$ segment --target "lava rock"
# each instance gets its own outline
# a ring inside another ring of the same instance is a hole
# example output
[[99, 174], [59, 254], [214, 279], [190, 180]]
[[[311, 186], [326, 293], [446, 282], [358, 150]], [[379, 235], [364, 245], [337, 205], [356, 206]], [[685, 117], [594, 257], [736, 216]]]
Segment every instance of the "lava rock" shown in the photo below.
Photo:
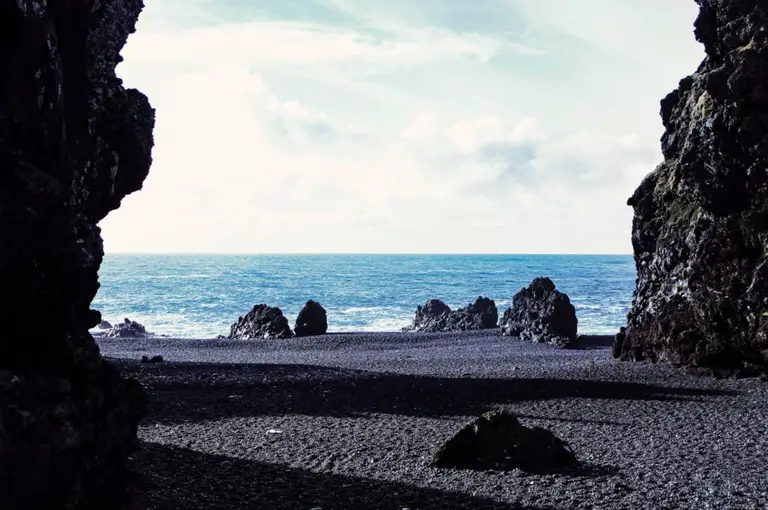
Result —
[[538, 343], [549, 343], [558, 347], [565, 348], [575, 347], [577, 343], [577, 326], [578, 322], [574, 307], [566, 294], [556, 290], [554, 283], [548, 278], [536, 278], [527, 288], [523, 288], [513, 296], [511, 305], [503, 315], [500, 324], [503, 336], [516, 336], [525, 341], [530, 341]]
[[99, 287], [98, 271], [104, 255], [99, 223], [130, 193], [139, 190], [150, 169], [154, 113], [146, 97], [136, 90], [126, 90], [114, 72], [124, 45], [144, 5], [141, 0], [22, 1], [0, 0], [0, 247], [0, 324], [0, 372], [10, 373], [10, 385], [0, 384], [0, 508], [12, 510], [25, 508], [96, 509], [121, 507], [114, 498], [124, 493], [126, 460], [138, 445], [137, 426], [146, 409], [146, 396], [137, 382], [122, 378], [115, 367], [102, 359], [90, 331], [101, 322], [101, 314], [89, 307]]
[[144, 338], [153, 336], [153, 334], [146, 331], [145, 327], [137, 322], [131, 320], [127, 318], [125, 318], [123, 323], [117, 324], [105, 333], [103, 336], [107, 338]]
[[112, 324], [105, 320], [103, 320], [98, 324], [97, 328], [101, 330], [105, 330], [110, 329], [112, 328]]
[[415, 315], [413, 324], [403, 329], [405, 331], [428, 332], [453, 332], [492, 329], [497, 327], [498, 317], [498, 310], [493, 300], [485, 297], [478, 297], [475, 302], [470, 304], [466, 307], [452, 311], [448, 305], [437, 299], [428, 300], [423, 306], [418, 306]]
[[151, 358], [145, 355], [141, 357], [141, 363], [162, 363], [164, 362], [164, 358], [162, 356], [158, 355], [151, 357]]
[[537, 473], [548, 473], [562, 471], [577, 462], [576, 456], [567, 443], [561, 440], [548, 430], [538, 427], [528, 428], [522, 425], [514, 415], [500, 410], [486, 413], [472, 422], [466, 425], [439, 447], [430, 464], [431, 467], [480, 470], [509, 470], [518, 468], [525, 471]]
[[634, 208], [632, 240], [638, 277], [623, 343], [617, 345], [619, 359], [675, 363], [683, 366], [768, 371], [768, 359], [760, 353], [768, 347], [768, 146], [768, 20], [766, 6], [754, 0], [697, 0], [701, 9], [695, 24], [695, 36], [704, 46], [707, 56], [694, 74], [681, 80], [678, 88], [661, 101], [661, 115], [665, 130], [661, 143], [664, 161], [644, 179], [627, 203]]
[[252, 339], [284, 339], [293, 337], [293, 333], [290, 328], [288, 321], [284, 316], [280, 308], [267, 306], [266, 304], [260, 304], [255, 306], [245, 317], [239, 317], [237, 322], [232, 325], [230, 331], [228, 338], [233, 339], [245, 340]]
[[298, 314], [294, 329], [294, 334], [298, 337], [324, 335], [327, 331], [328, 327], [326, 310], [317, 301], [309, 300]]

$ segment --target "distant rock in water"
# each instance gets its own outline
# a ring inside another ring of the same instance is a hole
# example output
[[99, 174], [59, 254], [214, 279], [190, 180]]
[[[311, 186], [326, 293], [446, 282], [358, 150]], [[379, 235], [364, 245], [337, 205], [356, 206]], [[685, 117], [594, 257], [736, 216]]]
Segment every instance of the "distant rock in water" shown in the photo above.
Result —
[[485, 297], [478, 297], [476, 301], [464, 308], [460, 308], [454, 311], [442, 301], [435, 299], [429, 300], [422, 306], [418, 306], [415, 314], [413, 326], [405, 327], [404, 331], [431, 332], [453, 332], [492, 329], [497, 327], [498, 317], [498, 311], [494, 301]]
[[328, 327], [326, 310], [317, 301], [309, 300], [298, 314], [294, 328], [294, 332], [297, 337], [324, 335], [327, 331]]
[[557, 290], [551, 279], [547, 278], [536, 278], [527, 288], [523, 288], [513, 297], [511, 307], [504, 312], [500, 323], [502, 334], [506, 336], [519, 336], [522, 340], [540, 343], [549, 343], [562, 348], [572, 347], [576, 346], [577, 330], [577, 320], [575, 309], [567, 295]]
[[260, 304], [255, 306], [245, 317], [239, 317], [237, 322], [231, 326], [230, 334], [228, 338], [244, 340], [253, 339], [284, 339], [293, 337], [293, 333], [290, 328], [288, 321], [284, 316], [280, 308], [267, 306], [266, 304]]
[[621, 360], [644, 360], [751, 373], [768, 372], [768, 10], [763, 0], [697, 0], [701, 9], [695, 24], [695, 37], [705, 46], [706, 56], [696, 72], [680, 81], [678, 88], [661, 101], [661, 116], [665, 129], [661, 144], [665, 160], [643, 180], [627, 203], [634, 208], [632, 239], [638, 277], [625, 335], [617, 349]]
[[112, 329], [112, 324], [105, 320], [103, 320], [98, 324], [97, 328], [100, 330], [103, 330]]
[[110, 329], [106, 330], [103, 336], [107, 338], [142, 338], [154, 336], [152, 333], [147, 332], [145, 327], [137, 322], [131, 320], [127, 318], [125, 318], [123, 323], [117, 324]]
[[568, 444], [556, 437], [552, 432], [538, 427], [528, 428], [522, 425], [514, 415], [503, 411], [492, 411], [467, 424], [441, 446], [432, 459], [431, 466], [441, 468], [484, 470], [508, 470], [517, 468], [533, 473], [547, 473], [560, 471], [577, 462], [576, 456]]

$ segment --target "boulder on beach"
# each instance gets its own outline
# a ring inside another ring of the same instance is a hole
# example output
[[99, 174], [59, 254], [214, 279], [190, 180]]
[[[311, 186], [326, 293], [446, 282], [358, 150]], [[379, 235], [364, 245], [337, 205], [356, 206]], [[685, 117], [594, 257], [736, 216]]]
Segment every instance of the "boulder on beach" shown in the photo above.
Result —
[[428, 300], [423, 306], [418, 306], [415, 315], [413, 325], [404, 328], [404, 331], [426, 332], [449, 332], [470, 331], [497, 328], [498, 312], [494, 301], [486, 297], [478, 297], [475, 302], [464, 308], [460, 308], [454, 311], [443, 302], [437, 299]]
[[301, 310], [297, 317], [294, 329], [295, 336], [299, 337], [323, 335], [327, 332], [328, 327], [326, 310], [317, 301], [309, 300]]
[[237, 322], [232, 325], [230, 331], [228, 338], [241, 340], [264, 339], [284, 339], [293, 337], [293, 333], [290, 328], [288, 321], [283, 314], [280, 308], [276, 307], [271, 307], [265, 304], [254, 305], [254, 308], [243, 317], [239, 317]]
[[575, 309], [567, 295], [557, 290], [551, 279], [547, 278], [536, 278], [527, 288], [523, 288], [513, 297], [511, 306], [504, 313], [500, 323], [502, 334], [506, 336], [516, 336], [525, 341], [540, 343], [548, 343], [562, 348], [575, 347], [577, 335], [577, 320]]
[[148, 332], [144, 326], [139, 323], [126, 318], [125, 318], [123, 322], [115, 325], [110, 329], [109, 329], [102, 335], [106, 338], [144, 338], [154, 336], [152, 333]]
[[109, 321], [103, 320], [98, 324], [97, 328], [100, 330], [103, 330], [112, 329], [113, 326], [108, 322]]
[[568, 444], [555, 436], [551, 431], [538, 427], [528, 428], [522, 425], [514, 415], [501, 410], [486, 413], [463, 427], [439, 447], [430, 464], [433, 468], [445, 468], [481, 470], [509, 470], [518, 468], [527, 472], [547, 473], [560, 471], [577, 462], [576, 456]]

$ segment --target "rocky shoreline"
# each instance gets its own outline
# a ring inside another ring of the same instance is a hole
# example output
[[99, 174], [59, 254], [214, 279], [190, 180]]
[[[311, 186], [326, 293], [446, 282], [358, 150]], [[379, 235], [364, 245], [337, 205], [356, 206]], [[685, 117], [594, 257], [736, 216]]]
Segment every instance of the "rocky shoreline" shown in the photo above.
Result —
[[[128, 376], [138, 379], [150, 395], [149, 414], [138, 429], [143, 448], [132, 457], [134, 509], [189, 508], [351, 509], [534, 508], [709, 508], [756, 509], [768, 505], [768, 489], [763, 480], [767, 462], [760, 453], [768, 447], [763, 417], [768, 413], [768, 385], [756, 379], [726, 380], [690, 377], [668, 365], [617, 362], [610, 357], [610, 347], [593, 338], [585, 348], [564, 350], [480, 331], [453, 333], [360, 333], [257, 342], [229, 340], [129, 339], [99, 339], [100, 350]], [[440, 444], [469, 420], [498, 407], [516, 414], [525, 426], [543, 426], [570, 444], [581, 463], [571, 471], [553, 474], [531, 474], [520, 471], [477, 471], [432, 468], [428, 463]], [[166, 363], [141, 364], [137, 358], [161, 354]]]

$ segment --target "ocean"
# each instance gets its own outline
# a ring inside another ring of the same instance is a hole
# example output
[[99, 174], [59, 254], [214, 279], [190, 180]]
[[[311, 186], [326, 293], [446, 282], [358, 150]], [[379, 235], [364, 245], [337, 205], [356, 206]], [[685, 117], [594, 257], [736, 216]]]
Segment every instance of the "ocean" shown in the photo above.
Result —
[[102, 312], [103, 318], [113, 323], [126, 317], [144, 324], [150, 332], [182, 338], [211, 338], [228, 333], [231, 324], [259, 303], [280, 307], [292, 326], [299, 310], [309, 298], [318, 301], [328, 310], [329, 332], [376, 331], [396, 331], [412, 322], [416, 306], [432, 298], [441, 299], [453, 308], [465, 306], [481, 295], [495, 299], [500, 314], [509, 306], [512, 296], [537, 276], [550, 276], [560, 291], [567, 293], [576, 308], [580, 334], [611, 334], [624, 324], [634, 288], [635, 272], [633, 258], [628, 255], [158, 255], [106, 254], [100, 273], [101, 286], [92, 307]]

